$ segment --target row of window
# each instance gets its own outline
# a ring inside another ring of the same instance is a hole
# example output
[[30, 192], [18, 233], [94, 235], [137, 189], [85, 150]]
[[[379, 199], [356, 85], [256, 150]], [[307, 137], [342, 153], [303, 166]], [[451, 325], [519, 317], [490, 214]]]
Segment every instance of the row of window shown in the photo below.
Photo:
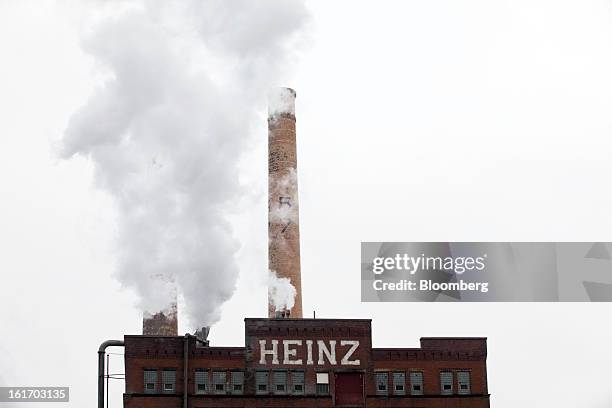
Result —
[[303, 395], [305, 392], [305, 375], [304, 371], [260, 371], [255, 372], [256, 392], [258, 394], [266, 394], [270, 393], [277, 394], [284, 394]]
[[[229, 382], [227, 376], [228, 372], [223, 370], [214, 370], [196, 369], [194, 379], [196, 394], [205, 394], [209, 393], [218, 394], [242, 394], [244, 389], [244, 371], [230, 371]], [[302, 395], [305, 391], [305, 376], [304, 371], [256, 371], [255, 381], [257, 394], [285, 394]], [[440, 386], [441, 394], [450, 395], [454, 393], [454, 383], [458, 386], [457, 394], [471, 394], [470, 371], [440, 371]], [[163, 369], [161, 379], [162, 393], [176, 393], [176, 369]], [[158, 393], [158, 369], [144, 369], [144, 393]], [[409, 373], [410, 395], [424, 395], [424, 381], [423, 372], [415, 371]], [[406, 395], [406, 372], [391, 372], [393, 395]], [[375, 372], [376, 395], [389, 395], [389, 372]], [[316, 395], [329, 395], [329, 373], [316, 373]]]
[[207, 393], [222, 394], [230, 393], [235, 394], [242, 394], [244, 389], [244, 371], [230, 371], [229, 382], [227, 376], [227, 371], [221, 370], [212, 370], [212, 384], [209, 370], [201, 369], [196, 369], [195, 374], [195, 388], [194, 392], [197, 394], [205, 394]]
[[[470, 371], [440, 371], [440, 391], [442, 395], [450, 395], [454, 393], [454, 375], [456, 375], [456, 381], [458, 388], [458, 394], [471, 394], [470, 377]], [[409, 372], [410, 390], [410, 395], [423, 395], [424, 391], [423, 380], [424, 382], [423, 372]], [[402, 372], [392, 372], [392, 385], [393, 395], [406, 395], [406, 373]], [[375, 372], [376, 390], [376, 395], [389, 395], [389, 372]]]
[[[389, 395], [389, 372], [375, 372], [376, 390], [376, 395]], [[393, 395], [406, 395], [405, 378], [406, 372], [392, 372], [392, 379]], [[410, 372], [410, 395], [423, 395], [423, 372]]]
[[[244, 371], [230, 371], [229, 382], [227, 376], [228, 372], [223, 370], [214, 370], [196, 369], [194, 378], [195, 394], [224, 394], [228, 393], [235, 394], [242, 394], [244, 389]], [[305, 393], [305, 376], [303, 371], [256, 371], [256, 394], [289, 394], [300, 395]], [[175, 393], [176, 387], [176, 369], [162, 369], [161, 393]], [[144, 393], [158, 393], [158, 370], [152, 369], [144, 369]], [[329, 373], [317, 373], [316, 393], [323, 395], [329, 394]]]
[[456, 383], [458, 387], [458, 394], [471, 394], [470, 375], [470, 371], [442, 371], [440, 374], [441, 392], [446, 395], [454, 393], [454, 383], [453, 376], [456, 375]]
[[[144, 393], [158, 393], [158, 370], [154, 369], [144, 369]], [[176, 369], [165, 369], [161, 371], [162, 375], [162, 381], [161, 381], [163, 393], [175, 393], [176, 389]]]

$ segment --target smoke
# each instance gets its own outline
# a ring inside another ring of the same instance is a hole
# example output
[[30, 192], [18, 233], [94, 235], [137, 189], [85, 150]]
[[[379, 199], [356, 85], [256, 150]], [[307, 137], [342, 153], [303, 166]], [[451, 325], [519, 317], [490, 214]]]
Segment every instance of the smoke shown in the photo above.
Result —
[[268, 283], [268, 287], [270, 303], [275, 307], [275, 311], [290, 310], [293, 308], [295, 302], [296, 290], [294, 286], [291, 283], [289, 278], [279, 278], [274, 271], [269, 271]]
[[210, 325], [219, 318], [219, 308], [234, 292], [238, 271], [235, 255], [240, 245], [225, 217], [248, 188], [239, 183], [237, 166], [241, 155], [252, 141], [252, 126], [264, 107], [267, 90], [276, 86], [295, 58], [293, 51], [302, 38], [308, 16], [302, 1], [267, 0], [254, 2], [217, 0], [184, 2], [139, 1], [87, 3], [86, 28], [83, 32], [82, 47], [105, 73], [105, 80], [70, 118], [61, 146], [61, 157], [86, 156], [94, 164], [96, 185], [107, 191], [116, 201], [118, 226], [117, 245], [117, 276], [123, 284], [138, 291], [143, 311], [155, 312], [166, 309], [176, 298], [176, 289], [184, 297], [190, 321], [198, 325]]
[[268, 96], [268, 117], [274, 120], [277, 119], [279, 115], [286, 113], [290, 114], [295, 115], [295, 93], [293, 90], [286, 88], [282, 88], [270, 92]]

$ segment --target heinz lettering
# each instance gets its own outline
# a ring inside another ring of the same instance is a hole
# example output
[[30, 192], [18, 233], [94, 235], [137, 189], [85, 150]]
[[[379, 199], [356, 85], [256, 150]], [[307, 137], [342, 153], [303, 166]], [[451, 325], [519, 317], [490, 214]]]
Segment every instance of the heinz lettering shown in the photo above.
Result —
[[[360, 365], [361, 361], [353, 356], [361, 343], [357, 340], [314, 340], [282, 340], [272, 339], [270, 341], [263, 339], [259, 341], [259, 351], [260, 355], [259, 364], [264, 365], [270, 364], [275, 365], [323, 365], [327, 364], [332, 365], [351, 366]], [[297, 356], [303, 356], [306, 358], [300, 358]]]

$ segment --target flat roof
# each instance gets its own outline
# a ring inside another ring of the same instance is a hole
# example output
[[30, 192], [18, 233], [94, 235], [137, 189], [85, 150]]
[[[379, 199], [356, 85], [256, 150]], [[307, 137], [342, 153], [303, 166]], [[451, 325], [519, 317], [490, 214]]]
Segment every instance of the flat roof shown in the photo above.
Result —
[[487, 340], [487, 337], [420, 337], [421, 340], [425, 340], [423, 339], [430, 340]]
[[254, 320], [263, 321], [353, 321], [368, 322], [372, 322], [372, 319], [364, 319], [342, 318], [244, 318], [244, 321], [250, 321]]

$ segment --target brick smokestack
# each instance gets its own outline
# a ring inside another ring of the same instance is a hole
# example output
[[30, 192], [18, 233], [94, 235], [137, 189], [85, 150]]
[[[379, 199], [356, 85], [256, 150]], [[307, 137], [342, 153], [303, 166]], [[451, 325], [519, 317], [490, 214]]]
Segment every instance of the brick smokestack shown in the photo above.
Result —
[[287, 278], [296, 290], [295, 302], [290, 311], [286, 307], [279, 309], [273, 298], [269, 294], [269, 318], [280, 317], [302, 318], [302, 304], [300, 258], [298, 195], [296, 145], [295, 90], [288, 88], [279, 88], [270, 93], [268, 123], [269, 161], [269, 215], [268, 219], [269, 245], [269, 269], [276, 274], [279, 279]]
[[177, 336], [178, 334], [177, 306], [175, 301], [169, 307], [162, 311], [153, 314], [146, 312], [143, 315], [143, 335], [162, 336]]

